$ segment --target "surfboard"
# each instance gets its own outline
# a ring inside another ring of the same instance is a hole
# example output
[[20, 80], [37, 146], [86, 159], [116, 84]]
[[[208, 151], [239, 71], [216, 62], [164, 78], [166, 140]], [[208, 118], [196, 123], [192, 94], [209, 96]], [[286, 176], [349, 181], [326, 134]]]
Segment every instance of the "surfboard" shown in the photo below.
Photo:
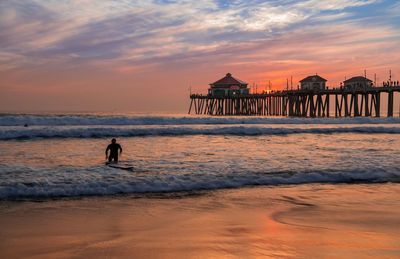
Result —
[[134, 168], [135, 167], [131, 166], [120, 165], [114, 162], [106, 162], [106, 165], [113, 168], [125, 170], [133, 170]]

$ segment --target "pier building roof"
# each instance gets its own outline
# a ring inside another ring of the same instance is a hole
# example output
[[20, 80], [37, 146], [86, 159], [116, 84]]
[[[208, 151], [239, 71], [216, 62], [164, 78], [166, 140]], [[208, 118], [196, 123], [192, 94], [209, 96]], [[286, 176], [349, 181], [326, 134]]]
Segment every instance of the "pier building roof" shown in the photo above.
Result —
[[326, 82], [327, 80], [323, 78], [318, 75], [312, 75], [314, 76], [309, 76], [299, 81], [303, 83], [308, 82]]
[[344, 81], [344, 83], [360, 82], [364, 82], [364, 81], [368, 82], [372, 82], [373, 81], [363, 76], [355, 76], [357, 77], [353, 77]]
[[241, 88], [246, 88], [248, 84], [248, 83], [245, 82], [241, 80], [235, 78], [229, 73], [227, 73], [226, 76], [213, 83], [212, 83], [209, 85], [213, 88], [229, 88], [232, 86], [238, 86]]

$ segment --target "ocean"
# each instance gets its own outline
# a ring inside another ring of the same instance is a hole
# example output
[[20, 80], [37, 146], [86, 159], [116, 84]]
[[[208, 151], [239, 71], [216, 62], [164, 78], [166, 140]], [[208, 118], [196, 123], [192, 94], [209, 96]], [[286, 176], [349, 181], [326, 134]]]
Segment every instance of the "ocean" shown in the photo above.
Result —
[[[185, 191], [209, 191], [257, 186], [269, 186], [337, 183], [370, 184], [391, 182], [396, 183], [400, 181], [400, 118], [298, 118], [264, 117], [203, 117], [184, 115], [147, 114], [143, 115], [119, 114], [80, 113], [76, 114], [0, 114], [0, 199], [77, 197], [140, 193], [169, 193]], [[123, 149], [119, 164], [133, 167], [127, 171], [105, 165], [105, 149], [114, 136]]]
[[[0, 114], [0, 258], [248, 258], [398, 258], [400, 254], [400, 162], [400, 118], [290, 118], [268, 117], [203, 117], [173, 114], [135, 114], [72, 113], [66, 114]], [[123, 149], [119, 164], [123, 169], [105, 165], [105, 149], [114, 137]]]

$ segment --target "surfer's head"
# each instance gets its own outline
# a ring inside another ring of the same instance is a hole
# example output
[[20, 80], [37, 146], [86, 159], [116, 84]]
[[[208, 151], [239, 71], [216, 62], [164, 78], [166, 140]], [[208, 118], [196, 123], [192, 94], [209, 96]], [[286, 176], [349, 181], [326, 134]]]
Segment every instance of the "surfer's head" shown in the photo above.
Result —
[[116, 139], [114, 138], [110, 141], [114, 144], [116, 143]]

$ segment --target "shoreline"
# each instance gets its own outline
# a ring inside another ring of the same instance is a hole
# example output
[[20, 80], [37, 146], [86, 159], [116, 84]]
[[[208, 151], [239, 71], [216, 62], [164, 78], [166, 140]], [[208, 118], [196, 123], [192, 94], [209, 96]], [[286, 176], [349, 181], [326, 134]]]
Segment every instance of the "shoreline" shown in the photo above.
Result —
[[262, 186], [189, 193], [138, 194], [58, 199], [42, 201], [1, 201], [0, 226], [2, 230], [0, 246], [0, 258], [100, 258], [105, 257], [134, 258], [199, 258], [222, 257], [256, 258], [261, 257], [296, 258], [370, 258], [380, 256], [395, 257], [400, 255], [400, 200], [398, 196], [400, 185], [395, 183], [381, 184], [314, 184], [279, 186]]
[[52, 196], [49, 197], [43, 196], [25, 197], [27, 196], [16, 197], [0, 198], [0, 205], [10, 203], [35, 203], [65, 201], [81, 201], [89, 199], [106, 199], [104, 200], [114, 199], [174, 199], [196, 197], [221, 192], [226, 192], [245, 189], [246, 190], [265, 188], [269, 189], [272, 188], [291, 188], [303, 186], [318, 185], [322, 186], [327, 185], [327, 186], [366, 185], [380, 185], [391, 184], [395, 185], [400, 184], [400, 178], [395, 178], [395, 181], [382, 181], [374, 182], [367, 180], [355, 180], [347, 182], [319, 182], [297, 183], [266, 184], [254, 184], [235, 187], [229, 187], [213, 189], [178, 190], [174, 191], [158, 191], [138, 192], [126, 193], [104, 194], [85, 194], [72, 196], [68, 195]]

